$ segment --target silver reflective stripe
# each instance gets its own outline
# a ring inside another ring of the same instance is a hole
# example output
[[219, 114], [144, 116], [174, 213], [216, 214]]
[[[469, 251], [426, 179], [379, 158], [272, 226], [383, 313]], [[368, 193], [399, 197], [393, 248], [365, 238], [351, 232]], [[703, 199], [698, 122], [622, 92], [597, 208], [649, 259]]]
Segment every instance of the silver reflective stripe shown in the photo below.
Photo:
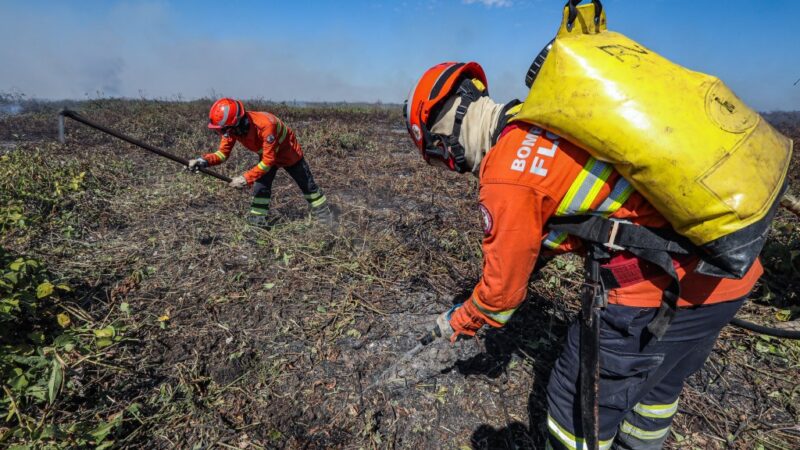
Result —
[[634, 189], [628, 181], [624, 177], [620, 177], [609, 195], [597, 209], [597, 213], [609, 216], [617, 211], [628, 199], [634, 191]]
[[[583, 438], [576, 438], [576, 436], [570, 433], [555, 421], [550, 414], [548, 414], [547, 423], [550, 434], [553, 436], [566, 447], [572, 450], [578, 450], [579, 448], [582, 450], [589, 449], [585, 443]], [[611, 446], [613, 442], [613, 437], [608, 440], [601, 440], [599, 443], [599, 450], [608, 450]]]
[[559, 215], [574, 215], [583, 213], [589, 210], [596, 199], [600, 190], [612, 172], [613, 166], [604, 162], [590, 158], [576, 181], [580, 183], [576, 190], [574, 185], [570, 189], [557, 213]]
[[654, 431], [648, 431], [634, 426], [625, 420], [620, 427], [620, 432], [630, 435], [642, 440], [659, 440], [665, 436], [670, 430], [670, 426]]
[[314, 208], [318, 207], [324, 204], [327, 200], [325, 196], [324, 195], [314, 200], [309, 199], [308, 201], [309, 201], [311, 207]]
[[543, 241], [543, 245], [551, 249], [556, 249], [566, 240], [569, 235], [565, 232], [550, 231]]
[[516, 310], [516, 308], [508, 310], [500, 311], [490, 311], [480, 306], [476, 300], [472, 298], [473, 303], [479, 311], [493, 320], [501, 324], [506, 324]]
[[413, 97], [416, 91], [418, 84], [413, 86], [409, 93], [409, 95], [406, 101], [406, 106], [405, 104], [406, 111], [405, 116], [407, 129], [410, 130], [411, 128], [411, 106], [413, 101]]
[[[613, 172], [613, 165], [598, 160], [590, 156], [579, 174], [573, 182], [555, 212], [555, 216], [568, 216], [592, 213], [591, 207], [600, 198], [600, 192]], [[605, 198], [597, 211], [601, 214], [609, 215], [619, 209], [632, 193], [633, 189], [627, 181], [620, 177], [609, 196]], [[543, 241], [543, 245], [551, 249], [557, 249], [567, 238], [568, 234], [550, 231]]]
[[678, 406], [678, 400], [674, 400], [676, 401], [670, 404], [646, 405], [639, 402], [634, 408], [634, 412], [641, 416], [651, 418], [664, 419], [671, 418], [677, 412]]
[[224, 114], [222, 120], [218, 123], [216, 124], [219, 126], [223, 126], [226, 122], [229, 115], [230, 110], [229, 106], [226, 105], [222, 107]]

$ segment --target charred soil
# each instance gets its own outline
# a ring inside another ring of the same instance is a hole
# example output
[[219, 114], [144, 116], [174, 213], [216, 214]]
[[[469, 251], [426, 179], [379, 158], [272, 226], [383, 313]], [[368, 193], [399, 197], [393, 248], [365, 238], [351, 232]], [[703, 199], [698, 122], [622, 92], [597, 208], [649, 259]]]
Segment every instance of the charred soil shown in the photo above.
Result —
[[[125, 338], [104, 352], [104, 364], [65, 373], [81, 387], [55, 404], [44, 420], [56, 423], [72, 417], [109, 417], [137, 404], [112, 431], [115, 447], [148, 448], [542, 448], [546, 410], [545, 387], [568, 324], [574, 319], [581, 277], [579, 260], [559, 257], [532, 280], [527, 301], [505, 329], [481, 331], [478, 339], [430, 346], [399, 368], [389, 381], [368, 389], [375, 379], [416, 342], [414, 337], [431, 325], [436, 315], [467, 296], [481, 275], [481, 229], [477, 207], [477, 181], [471, 177], [438, 173], [420, 160], [403, 129], [399, 108], [365, 107], [298, 108], [252, 102], [250, 109], [272, 111], [295, 130], [316, 178], [335, 209], [338, 224], [331, 228], [310, 221], [303, 196], [285, 172], [278, 175], [273, 188], [273, 210], [280, 222], [269, 231], [246, 225], [250, 197], [209, 177], [188, 174], [175, 164], [68, 120], [66, 146], [55, 143], [55, 107], [0, 118], [2, 149], [19, 164], [41, 160], [29, 187], [52, 190], [47, 178], [55, 166], [72, 165], [85, 173], [86, 195], [55, 210], [42, 211], [26, 200], [25, 211], [41, 218], [37, 225], [5, 231], [1, 245], [11, 251], [36, 256], [74, 289], [68, 300], [99, 324], [114, 324]], [[669, 448], [789, 449], [800, 447], [799, 345], [727, 327], [706, 366], [686, 383]], [[187, 158], [213, 149], [217, 142], [205, 128], [206, 101], [185, 103], [103, 100], [78, 105], [79, 111], [94, 120]], [[796, 319], [800, 310], [800, 226], [797, 219], [781, 212], [764, 257], [768, 273], [740, 316], [765, 324]], [[238, 147], [220, 172], [232, 176], [255, 164], [255, 155]], [[792, 138], [800, 138], [800, 116], [774, 113], [768, 118]], [[798, 187], [798, 158], [790, 171]]]

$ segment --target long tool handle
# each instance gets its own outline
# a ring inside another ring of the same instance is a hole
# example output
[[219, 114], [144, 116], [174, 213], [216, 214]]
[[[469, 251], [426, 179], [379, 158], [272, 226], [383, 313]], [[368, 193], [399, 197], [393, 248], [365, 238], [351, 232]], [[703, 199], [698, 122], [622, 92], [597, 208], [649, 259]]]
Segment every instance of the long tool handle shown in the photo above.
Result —
[[[90, 120], [80, 115], [74, 111], [65, 109], [60, 112], [60, 116], [67, 117], [127, 142], [188, 167], [189, 161], [186, 159], [175, 155], [118, 132]], [[199, 171], [205, 174], [216, 178], [227, 183], [231, 182], [231, 178], [205, 168], [199, 168]], [[63, 135], [63, 122], [60, 122], [60, 129], [59, 134]]]
[[580, 368], [579, 372], [580, 388], [581, 422], [586, 448], [590, 450], [599, 450], [599, 389], [600, 363], [599, 359], [600, 319], [600, 311], [603, 293], [600, 283], [600, 263], [596, 256], [597, 249], [590, 248], [587, 254], [585, 263], [586, 277], [583, 289], [581, 302], [580, 351]]

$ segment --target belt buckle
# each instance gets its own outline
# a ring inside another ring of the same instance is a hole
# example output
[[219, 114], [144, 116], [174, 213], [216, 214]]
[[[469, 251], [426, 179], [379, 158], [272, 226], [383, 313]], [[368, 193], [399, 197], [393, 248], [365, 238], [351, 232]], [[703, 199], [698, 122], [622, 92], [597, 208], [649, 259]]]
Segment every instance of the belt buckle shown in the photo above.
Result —
[[604, 243], [603, 242], [603, 246], [613, 251], [621, 251], [625, 250], [625, 248], [615, 244], [616, 239], [619, 229], [621, 222], [616, 220], [611, 219], [612, 225], [608, 238], [608, 242]]

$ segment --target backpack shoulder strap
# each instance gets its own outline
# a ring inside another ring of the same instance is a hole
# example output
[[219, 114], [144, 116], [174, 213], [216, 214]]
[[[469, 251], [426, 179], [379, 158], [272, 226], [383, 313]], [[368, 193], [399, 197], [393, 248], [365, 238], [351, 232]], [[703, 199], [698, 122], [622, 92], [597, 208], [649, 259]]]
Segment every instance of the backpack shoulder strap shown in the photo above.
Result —
[[639, 258], [654, 264], [671, 277], [670, 285], [663, 291], [661, 305], [657, 314], [647, 326], [650, 333], [660, 341], [674, 318], [680, 293], [680, 285], [671, 254], [693, 254], [693, 246], [685, 239], [673, 232], [640, 226], [634, 224], [592, 215], [583, 215], [579, 216], [554, 217], [547, 223], [550, 229], [571, 234], [586, 241], [602, 245], [607, 250], [625, 250]]

